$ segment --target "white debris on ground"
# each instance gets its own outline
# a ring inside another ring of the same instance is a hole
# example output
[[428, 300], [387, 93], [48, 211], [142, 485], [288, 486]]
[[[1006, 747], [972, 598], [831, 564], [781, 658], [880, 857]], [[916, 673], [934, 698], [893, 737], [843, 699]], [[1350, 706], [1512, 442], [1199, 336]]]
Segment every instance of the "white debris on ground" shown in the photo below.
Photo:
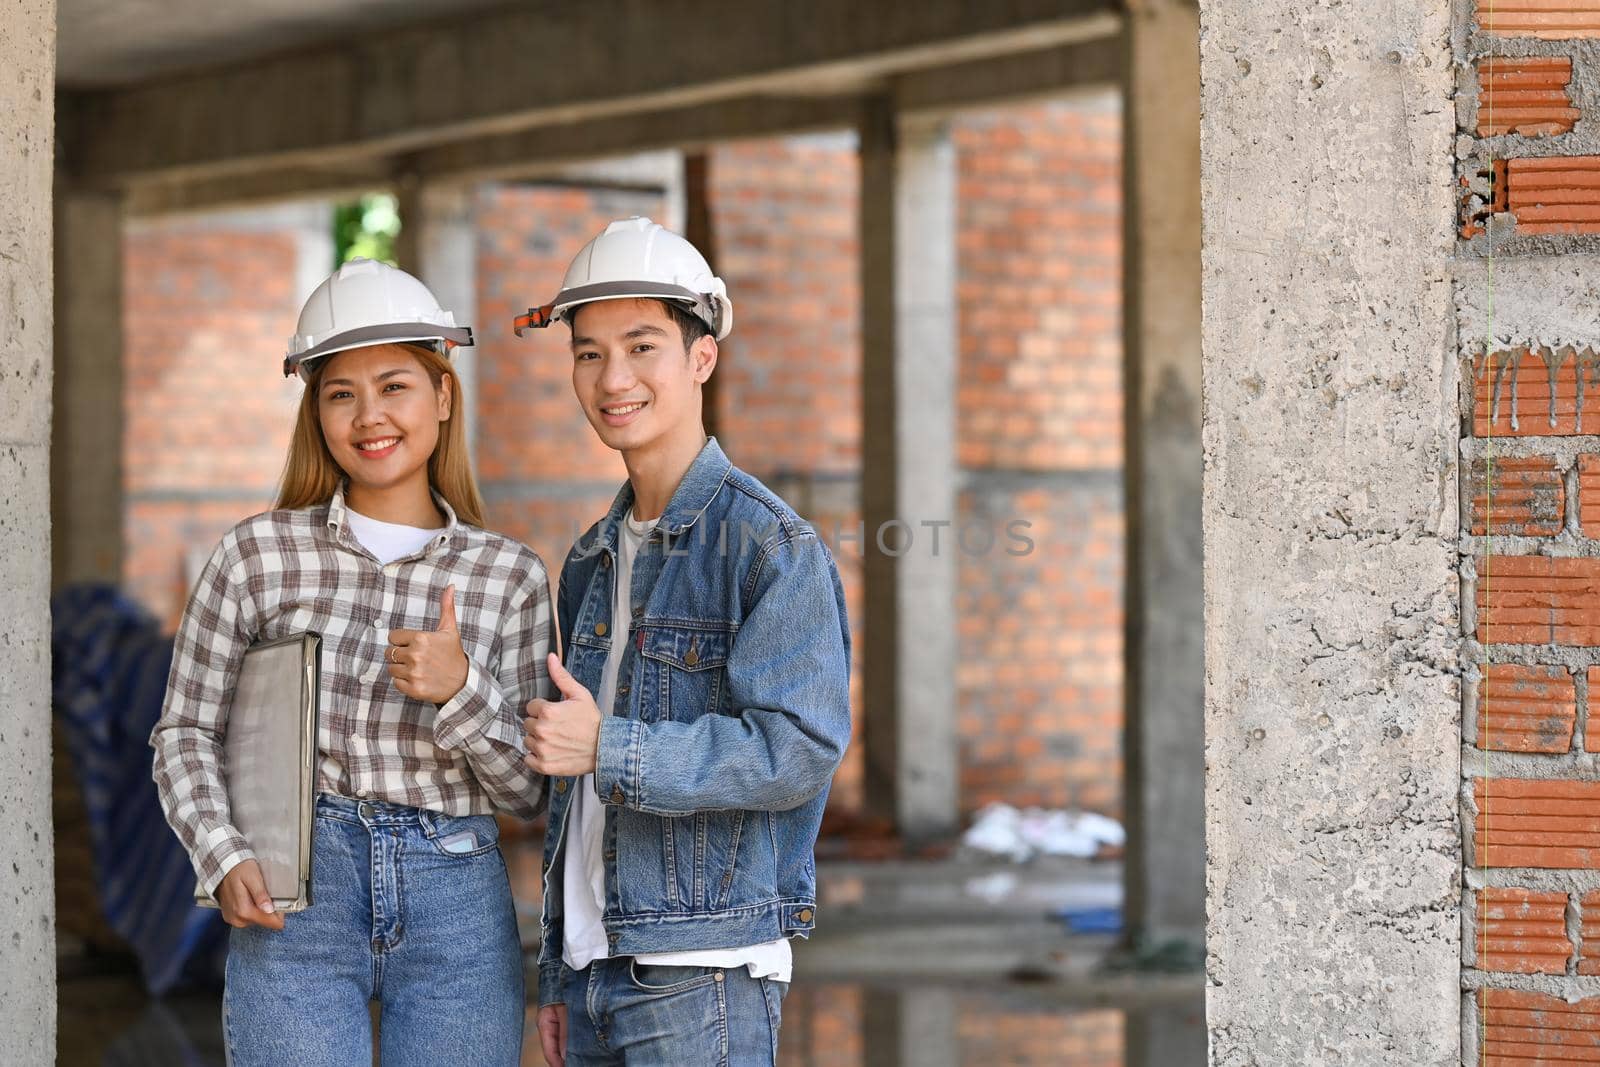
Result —
[[995, 803], [984, 808], [962, 838], [963, 845], [978, 852], [1004, 857], [1019, 863], [1041, 856], [1094, 857], [1104, 846], [1123, 847], [1126, 839], [1124, 828], [1117, 820], [1092, 812], [1030, 808], [1020, 810], [1007, 804]]

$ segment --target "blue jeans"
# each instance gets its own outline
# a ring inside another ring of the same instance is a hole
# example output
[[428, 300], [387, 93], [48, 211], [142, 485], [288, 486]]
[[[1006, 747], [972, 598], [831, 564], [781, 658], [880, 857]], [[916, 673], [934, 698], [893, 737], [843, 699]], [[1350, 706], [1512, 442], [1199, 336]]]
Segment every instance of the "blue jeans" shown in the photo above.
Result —
[[567, 1067], [773, 1067], [776, 1061], [782, 1002], [789, 983], [751, 977], [745, 967], [727, 969], [636, 964], [631, 957], [613, 957], [596, 961], [579, 972], [563, 966], [563, 1000], [568, 1010]]
[[458, 1065], [515, 1067], [519, 1063], [525, 1011], [522, 959], [510, 888], [493, 815], [454, 817], [416, 808], [321, 795], [316, 808], [311, 907], [287, 916], [282, 933], [255, 927], [231, 930], [222, 1020], [231, 1067], [369, 1067], [373, 1056], [368, 1001], [380, 1003], [380, 1050], [383, 1067]]

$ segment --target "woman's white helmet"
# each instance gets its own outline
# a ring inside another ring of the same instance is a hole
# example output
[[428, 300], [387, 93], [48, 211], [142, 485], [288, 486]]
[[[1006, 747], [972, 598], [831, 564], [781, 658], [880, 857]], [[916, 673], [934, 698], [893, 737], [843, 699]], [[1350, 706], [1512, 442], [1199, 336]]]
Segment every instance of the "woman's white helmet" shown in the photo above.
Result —
[[654, 298], [677, 303], [706, 323], [716, 340], [723, 340], [732, 329], [733, 312], [724, 281], [713, 274], [705, 258], [688, 240], [648, 219], [636, 216], [612, 222], [574, 257], [555, 300], [514, 319], [515, 332], [520, 336], [525, 328], [542, 328], [569, 318], [573, 308], [599, 300], [631, 298]]
[[457, 326], [452, 313], [441, 308], [436, 298], [421, 281], [398, 268], [376, 261], [356, 257], [343, 265], [313, 291], [302, 309], [283, 364], [285, 377], [298, 373], [308, 381], [317, 363], [327, 355], [367, 345], [402, 342], [431, 343], [446, 356], [452, 347], [473, 345], [471, 327]]

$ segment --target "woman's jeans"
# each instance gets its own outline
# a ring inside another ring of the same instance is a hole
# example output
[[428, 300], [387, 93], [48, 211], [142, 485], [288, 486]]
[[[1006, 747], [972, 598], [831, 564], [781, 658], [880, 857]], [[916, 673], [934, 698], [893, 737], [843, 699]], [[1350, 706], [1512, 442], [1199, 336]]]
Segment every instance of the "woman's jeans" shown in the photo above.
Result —
[[597, 960], [579, 972], [563, 965], [563, 1001], [568, 1008], [566, 1067], [772, 1067], [776, 1062], [782, 1003], [789, 983], [751, 977], [746, 967], [720, 968], [643, 965], [626, 956]]
[[522, 959], [509, 883], [493, 815], [451, 817], [430, 810], [324, 795], [317, 799], [310, 908], [286, 916], [282, 933], [253, 927], [232, 930], [222, 1012], [230, 1067], [369, 1067], [373, 1057], [368, 1001], [381, 1004], [379, 1035], [382, 1067], [516, 1067], [520, 1060], [525, 1010]]

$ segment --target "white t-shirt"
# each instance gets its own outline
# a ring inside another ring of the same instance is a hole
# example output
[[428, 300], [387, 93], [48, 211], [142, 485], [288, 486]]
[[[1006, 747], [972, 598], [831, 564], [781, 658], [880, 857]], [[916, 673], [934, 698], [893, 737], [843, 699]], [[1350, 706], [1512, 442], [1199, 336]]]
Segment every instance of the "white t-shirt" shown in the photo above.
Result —
[[350, 529], [356, 540], [384, 564], [419, 553], [431, 540], [444, 532], [444, 528], [427, 529], [377, 520], [346, 508]]
[[[605, 814], [591, 773], [582, 777], [571, 800], [563, 875], [563, 959], [568, 966], [577, 971], [610, 954], [602, 918], [605, 900], [604, 865], [601, 856]], [[636, 552], [656, 523], [640, 523], [629, 510], [619, 536], [611, 633], [612, 641], [596, 700], [603, 716], [609, 714], [614, 703], [621, 662], [629, 641], [632, 621], [631, 572]], [[645, 965], [733, 968], [745, 965], [752, 977], [770, 977], [787, 983], [792, 977], [792, 951], [787, 939], [781, 938], [764, 944], [730, 949], [641, 954], [634, 958]]]

